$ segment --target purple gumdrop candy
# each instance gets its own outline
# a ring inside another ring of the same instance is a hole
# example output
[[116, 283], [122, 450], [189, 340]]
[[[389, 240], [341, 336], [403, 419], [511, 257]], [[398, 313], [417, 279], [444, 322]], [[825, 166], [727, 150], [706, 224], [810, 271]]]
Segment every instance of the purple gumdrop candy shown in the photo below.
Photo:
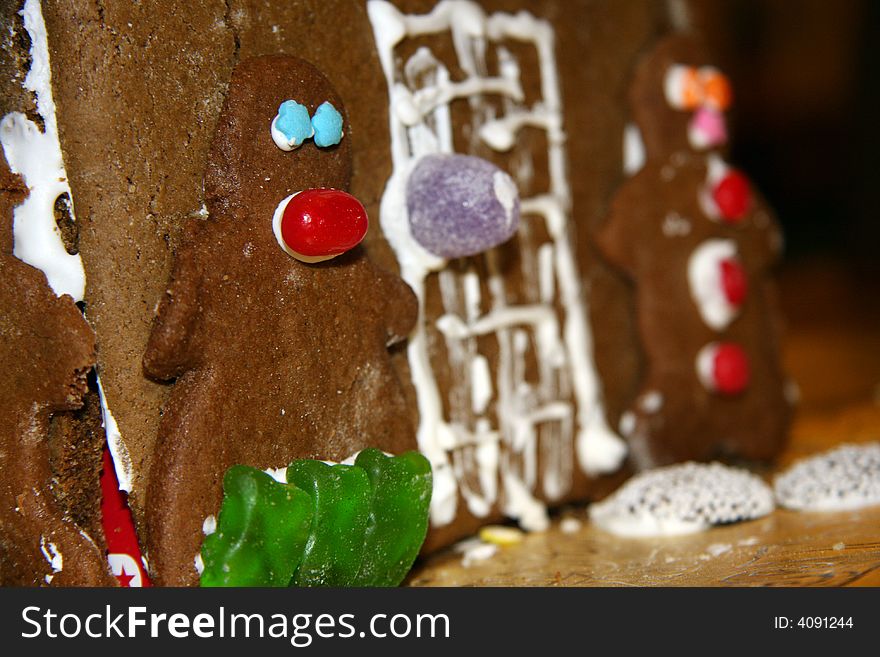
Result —
[[455, 258], [478, 254], [507, 241], [517, 230], [520, 214], [520, 205], [517, 187], [509, 175], [493, 164], [481, 158], [463, 155], [439, 154], [423, 157], [416, 165], [407, 183], [407, 207], [412, 236], [428, 251], [443, 258]]

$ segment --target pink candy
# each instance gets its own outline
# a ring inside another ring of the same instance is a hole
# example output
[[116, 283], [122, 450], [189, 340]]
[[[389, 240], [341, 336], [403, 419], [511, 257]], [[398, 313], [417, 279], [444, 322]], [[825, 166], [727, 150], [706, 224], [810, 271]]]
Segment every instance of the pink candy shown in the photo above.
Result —
[[728, 137], [727, 133], [726, 122], [722, 113], [714, 109], [703, 106], [696, 110], [689, 124], [689, 137], [692, 145], [699, 150], [725, 144]]

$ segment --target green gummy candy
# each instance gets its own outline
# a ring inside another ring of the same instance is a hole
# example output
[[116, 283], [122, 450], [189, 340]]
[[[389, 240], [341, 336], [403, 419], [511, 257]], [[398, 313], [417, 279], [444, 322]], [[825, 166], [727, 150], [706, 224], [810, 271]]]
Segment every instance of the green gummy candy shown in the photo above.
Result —
[[313, 518], [313, 505], [309, 495], [295, 487], [282, 484], [258, 469], [241, 465], [234, 465], [227, 470], [223, 480], [224, 498], [217, 522], [217, 530], [205, 538], [201, 551], [204, 567], [201, 579], [201, 586], [288, 586], [308, 540]]
[[387, 456], [379, 449], [369, 448], [362, 451], [355, 460], [355, 465], [367, 472], [372, 488], [371, 510], [365, 538], [364, 558], [357, 576], [350, 584], [356, 586], [398, 586], [409, 572], [425, 538], [428, 526], [428, 511], [432, 489], [432, 477], [430, 464], [422, 454], [413, 451], [397, 456]]
[[364, 553], [364, 541], [369, 515], [372, 492], [367, 473], [359, 467], [344, 465], [330, 466], [320, 461], [308, 460], [296, 460], [287, 468], [287, 480], [307, 493], [312, 498], [314, 513], [310, 537], [298, 568], [295, 572], [291, 584], [295, 586], [324, 586], [333, 587], [350, 586], [360, 569]]

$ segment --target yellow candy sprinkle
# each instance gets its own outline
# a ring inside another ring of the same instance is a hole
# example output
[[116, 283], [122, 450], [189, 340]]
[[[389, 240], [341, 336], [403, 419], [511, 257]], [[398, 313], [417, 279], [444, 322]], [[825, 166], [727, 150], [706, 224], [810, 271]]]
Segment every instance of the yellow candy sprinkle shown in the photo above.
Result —
[[501, 546], [505, 546], [517, 544], [523, 540], [524, 534], [522, 531], [514, 527], [495, 525], [488, 525], [479, 530], [479, 538], [485, 542]]

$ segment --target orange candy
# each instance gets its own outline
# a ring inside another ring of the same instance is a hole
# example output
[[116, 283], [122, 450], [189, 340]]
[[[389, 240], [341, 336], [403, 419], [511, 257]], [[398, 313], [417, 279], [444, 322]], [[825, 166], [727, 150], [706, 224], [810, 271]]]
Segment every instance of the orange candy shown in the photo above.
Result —
[[720, 111], [725, 111], [730, 107], [732, 100], [732, 91], [728, 78], [716, 68], [707, 66], [699, 68], [690, 66], [676, 65], [670, 70], [667, 85], [667, 97], [672, 106], [679, 110], [694, 111], [702, 105]]
[[710, 67], [705, 67], [700, 70], [700, 80], [705, 104], [720, 111], [725, 111], [730, 107], [732, 100], [732, 90], [728, 78], [718, 70]]

